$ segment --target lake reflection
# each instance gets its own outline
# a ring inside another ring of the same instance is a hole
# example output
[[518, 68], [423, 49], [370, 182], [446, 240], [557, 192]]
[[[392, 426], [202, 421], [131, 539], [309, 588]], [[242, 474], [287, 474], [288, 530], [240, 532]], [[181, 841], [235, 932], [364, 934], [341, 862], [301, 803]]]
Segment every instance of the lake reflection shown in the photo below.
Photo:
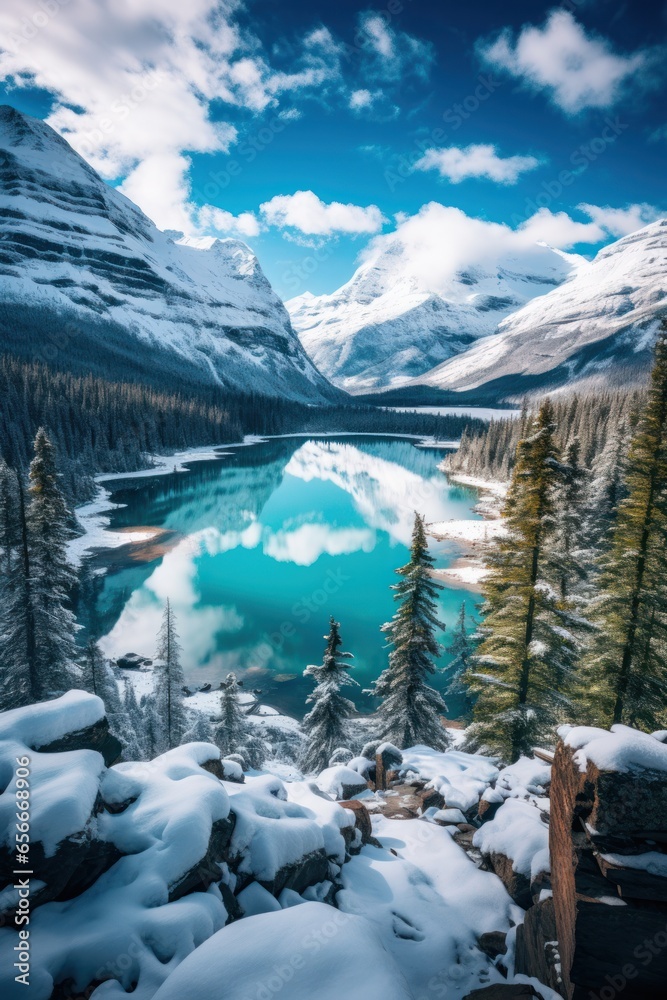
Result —
[[[329, 613], [341, 620], [345, 648], [355, 654], [353, 674], [363, 688], [386, 666], [387, 651], [379, 627], [395, 610], [389, 586], [396, 581], [395, 568], [406, 561], [415, 509], [430, 521], [470, 517], [475, 493], [449, 484], [437, 467], [443, 451], [418, 447], [410, 441], [367, 437], [277, 439], [231, 450], [218, 461], [193, 463], [188, 472], [152, 478], [109, 482], [113, 501], [125, 505], [111, 513], [111, 529], [142, 527], [157, 533], [151, 543], [97, 553], [92, 561], [107, 570], [98, 605], [107, 633], [101, 645], [113, 657], [129, 651], [152, 655], [164, 601], [169, 597], [177, 615], [187, 682], [192, 686], [218, 681], [234, 669], [249, 688], [262, 688], [262, 700], [300, 717], [312, 683], [301, 676], [306, 664], [320, 661]], [[463, 599], [473, 608], [472, 595], [447, 588], [441, 598], [443, 619], [451, 626]], [[432, 544], [439, 565], [446, 566], [452, 556], [451, 546]], [[355, 701], [363, 711], [372, 705], [358, 690]]]

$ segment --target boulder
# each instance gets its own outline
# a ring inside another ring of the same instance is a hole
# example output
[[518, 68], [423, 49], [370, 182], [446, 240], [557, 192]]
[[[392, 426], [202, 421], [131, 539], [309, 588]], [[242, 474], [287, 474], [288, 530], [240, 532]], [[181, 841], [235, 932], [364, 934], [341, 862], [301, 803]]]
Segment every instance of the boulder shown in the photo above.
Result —
[[110, 733], [108, 721], [105, 716], [86, 728], [67, 733], [48, 743], [41, 745], [34, 745], [33, 749], [43, 753], [60, 753], [75, 750], [89, 749], [99, 752], [102, 756], [107, 767], [121, 760], [122, 753], [122, 745], [118, 739]]
[[386, 790], [389, 782], [388, 772], [401, 764], [403, 759], [401, 751], [390, 743], [382, 743], [376, 750], [375, 758], [376, 760], [376, 777], [375, 782], [377, 790]]
[[368, 784], [365, 778], [357, 772], [348, 767], [338, 765], [323, 770], [317, 779], [317, 784], [320, 789], [332, 796], [337, 800], [349, 800], [354, 796], [368, 789]]
[[145, 665], [152, 664], [152, 661], [146, 661], [146, 659], [138, 654], [132, 652], [124, 654], [123, 656], [117, 658], [116, 663], [122, 669], [139, 669]]
[[279, 896], [284, 889], [290, 889], [300, 895], [307, 887], [315, 885], [328, 879], [330, 872], [329, 860], [324, 848], [307, 854], [296, 862], [281, 867], [272, 879], [263, 880], [258, 878], [257, 881], [275, 897]]
[[353, 812], [355, 817], [355, 829], [359, 831], [362, 844], [370, 844], [377, 845], [377, 840], [373, 837], [371, 817], [365, 805], [360, 800], [354, 800], [350, 801], [343, 801], [338, 804], [342, 807]]
[[437, 810], [443, 810], [445, 807], [445, 798], [440, 792], [432, 788], [425, 788], [415, 793], [418, 803], [418, 810], [421, 814], [425, 813], [428, 809], [433, 808]]
[[478, 939], [478, 948], [493, 961], [499, 956], [507, 953], [506, 933], [499, 931], [493, 931], [482, 933]]
[[169, 886], [169, 901], [177, 900], [192, 892], [205, 891], [212, 883], [220, 881], [221, 877], [220, 863], [224, 862], [235, 823], [235, 816], [231, 811], [227, 818], [215, 821], [212, 825], [208, 848], [205, 855], [173, 884]]

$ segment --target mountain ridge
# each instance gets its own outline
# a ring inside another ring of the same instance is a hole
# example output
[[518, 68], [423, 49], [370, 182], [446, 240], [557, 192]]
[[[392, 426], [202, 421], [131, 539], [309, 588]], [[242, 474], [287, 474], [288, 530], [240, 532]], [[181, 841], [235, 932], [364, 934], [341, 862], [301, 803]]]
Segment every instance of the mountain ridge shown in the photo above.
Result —
[[315, 364], [336, 384], [355, 394], [405, 385], [494, 332], [500, 320], [535, 296], [561, 284], [573, 271], [586, 265], [584, 258], [539, 244], [507, 253], [503, 260], [494, 257], [483, 264], [459, 268], [439, 281], [425, 279], [410, 258], [410, 252], [398, 234], [381, 244], [342, 287], [330, 295], [314, 296], [309, 292], [285, 302], [293, 324]]
[[286, 310], [263, 273], [255, 255], [242, 241], [192, 238], [160, 231], [131, 201], [110, 186], [49, 126], [6, 105], [0, 107], [0, 209], [0, 348], [78, 371], [90, 367], [100, 374], [140, 378], [165, 384], [201, 384], [281, 396], [307, 402], [325, 402], [341, 395], [314, 366], [294, 333]]
[[667, 219], [660, 219], [618, 240], [599, 251], [588, 267], [579, 270], [559, 288], [530, 302], [501, 322], [497, 333], [406, 385], [406, 390], [421, 388], [467, 394], [519, 396], [524, 392], [570, 385], [629, 384], [642, 381], [651, 363], [651, 350], [660, 320], [667, 315]]

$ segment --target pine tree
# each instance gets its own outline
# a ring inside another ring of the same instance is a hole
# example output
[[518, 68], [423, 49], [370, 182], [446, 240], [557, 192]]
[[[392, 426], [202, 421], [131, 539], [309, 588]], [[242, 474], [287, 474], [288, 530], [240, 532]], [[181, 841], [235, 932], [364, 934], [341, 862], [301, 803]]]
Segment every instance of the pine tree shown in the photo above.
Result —
[[63, 493], [60, 488], [54, 448], [44, 429], [40, 428], [35, 439], [35, 456], [30, 466], [29, 487], [30, 502], [27, 514], [30, 571], [30, 586], [34, 625], [35, 698], [46, 698], [65, 692], [72, 686], [75, 674], [76, 649], [74, 636], [76, 628], [74, 616], [68, 606], [70, 593], [75, 583], [75, 575], [68, 561], [66, 548], [69, 532], [68, 524], [69, 514]]
[[462, 602], [456, 624], [453, 629], [451, 643], [444, 649], [453, 658], [446, 669], [447, 685], [445, 691], [446, 696], [464, 698], [463, 716], [467, 716], [472, 709], [473, 701], [463, 679], [469, 670], [476, 647], [476, 640], [473, 635], [469, 633], [467, 626], [467, 615], [465, 602]]
[[331, 615], [329, 634], [325, 637], [327, 644], [324, 653], [322, 665], [311, 665], [306, 668], [303, 675], [313, 677], [316, 683], [315, 689], [306, 700], [314, 706], [305, 716], [302, 722], [302, 729], [306, 737], [306, 744], [302, 759], [302, 768], [308, 772], [318, 772], [326, 768], [335, 750], [344, 745], [347, 740], [347, 722], [356, 709], [353, 703], [339, 692], [343, 685], [357, 684], [347, 675], [351, 665], [343, 661], [353, 658], [351, 653], [341, 652], [340, 624]]
[[434, 581], [431, 571], [435, 559], [429, 553], [423, 517], [416, 513], [411, 545], [410, 561], [396, 571], [403, 579], [392, 587], [400, 606], [392, 621], [382, 627], [392, 647], [388, 666], [375, 683], [371, 693], [382, 700], [377, 712], [378, 736], [402, 749], [421, 743], [444, 751], [451, 741], [440, 719], [447, 709], [442, 697], [425, 682], [437, 669], [432, 659], [440, 655], [441, 648], [435, 637], [436, 629], [445, 629], [438, 616], [437, 599], [441, 586]]
[[240, 703], [238, 683], [235, 673], [229, 673], [222, 687], [221, 694], [221, 720], [214, 733], [214, 741], [220, 749], [222, 758], [234, 753], [240, 753], [249, 767], [260, 768], [267, 750], [262, 740], [255, 736]]
[[571, 631], [576, 619], [549, 577], [549, 549], [556, 531], [555, 500], [562, 473], [554, 438], [553, 410], [548, 399], [541, 406], [530, 437], [519, 442], [513, 476], [503, 513], [509, 535], [500, 541], [491, 562], [491, 572], [484, 589], [482, 640], [466, 682], [475, 696], [474, 722], [468, 731], [467, 748], [498, 754], [509, 762], [530, 751], [536, 742], [551, 741], [553, 725], [568, 705], [566, 689], [571, 685], [571, 670], [579, 647]]
[[162, 732], [157, 742], [158, 753], [163, 753], [180, 745], [187, 727], [186, 715], [183, 700], [184, 675], [180, 660], [181, 648], [179, 644], [174, 613], [167, 599], [158, 636], [156, 659], [162, 662], [155, 669], [157, 676], [155, 695], [155, 707]]
[[205, 714], [201, 712], [196, 712], [190, 726], [184, 735], [182, 743], [201, 742], [213, 743], [213, 732], [211, 724]]
[[18, 476], [7, 469], [3, 485], [7, 503], [6, 516], [2, 543], [5, 549], [3, 561], [5, 569], [0, 590], [0, 711], [29, 704], [38, 699], [37, 667], [35, 655], [32, 587], [24, 489]]
[[582, 687], [582, 697], [590, 718], [605, 724], [622, 723], [651, 730], [663, 727], [667, 722], [667, 325], [663, 322], [662, 332], [657, 342], [647, 402], [631, 444], [627, 460], [626, 487], [628, 496], [620, 502], [608, 553], [604, 559], [601, 577], [602, 593], [597, 611], [598, 637], [590, 656], [586, 658]]
[[625, 420], [621, 422], [593, 463], [592, 476], [586, 495], [584, 513], [584, 537], [592, 559], [601, 557], [608, 547], [612, 526], [615, 520], [619, 504], [626, 496], [625, 481], [627, 456], [630, 442], [630, 433]]
[[579, 439], [575, 437], [566, 450], [565, 462], [559, 466], [559, 480], [555, 492], [555, 520], [553, 538], [550, 542], [548, 558], [551, 564], [550, 570], [561, 598], [564, 601], [583, 591], [591, 573], [590, 554], [585, 550], [584, 527], [584, 514], [587, 474], [580, 461], [581, 447]]
[[129, 682], [126, 682], [122, 701], [123, 711], [128, 722], [128, 729], [129, 737], [128, 743], [124, 750], [124, 758], [131, 761], [147, 760], [151, 758], [146, 733], [145, 715], [137, 700], [133, 685]]

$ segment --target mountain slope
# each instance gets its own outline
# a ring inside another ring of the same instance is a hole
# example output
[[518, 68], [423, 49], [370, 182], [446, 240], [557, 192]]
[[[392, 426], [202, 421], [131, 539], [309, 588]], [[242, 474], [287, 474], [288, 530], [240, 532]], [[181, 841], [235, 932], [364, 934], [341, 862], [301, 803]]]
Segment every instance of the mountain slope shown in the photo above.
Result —
[[112, 188], [49, 126], [3, 105], [0, 112], [0, 348], [76, 370], [92, 370], [105, 375], [140, 378], [162, 384], [214, 384], [317, 402], [336, 394], [309, 360], [292, 328], [287, 313], [248, 247], [238, 240], [186, 239], [180, 234], [161, 233], [133, 203]]
[[623, 384], [642, 376], [650, 363], [650, 351], [661, 316], [667, 315], [667, 219], [660, 220], [600, 250], [592, 262], [581, 268], [560, 287], [532, 301], [500, 323], [498, 333], [412, 382], [410, 386], [470, 393], [489, 398], [498, 398], [539, 388], [601, 379], [610, 384]]
[[[492, 334], [502, 319], [534, 297], [554, 288], [585, 261], [581, 258], [537, 244], [499, 259], [435, 278], [426, 278], [418, 260], [397, 234], [392, 240], [383, 242], [370, 259], [360, 266], [349, 282], [332, 294], [316, 297], [308, 292], [286, 303], [292, 322], [314, 363], [335, 383], [351, 392], [401, 385], [466, 349], [477, 339]], [[442, 237], [444, 248], [449, 234], [443, 230]]]

